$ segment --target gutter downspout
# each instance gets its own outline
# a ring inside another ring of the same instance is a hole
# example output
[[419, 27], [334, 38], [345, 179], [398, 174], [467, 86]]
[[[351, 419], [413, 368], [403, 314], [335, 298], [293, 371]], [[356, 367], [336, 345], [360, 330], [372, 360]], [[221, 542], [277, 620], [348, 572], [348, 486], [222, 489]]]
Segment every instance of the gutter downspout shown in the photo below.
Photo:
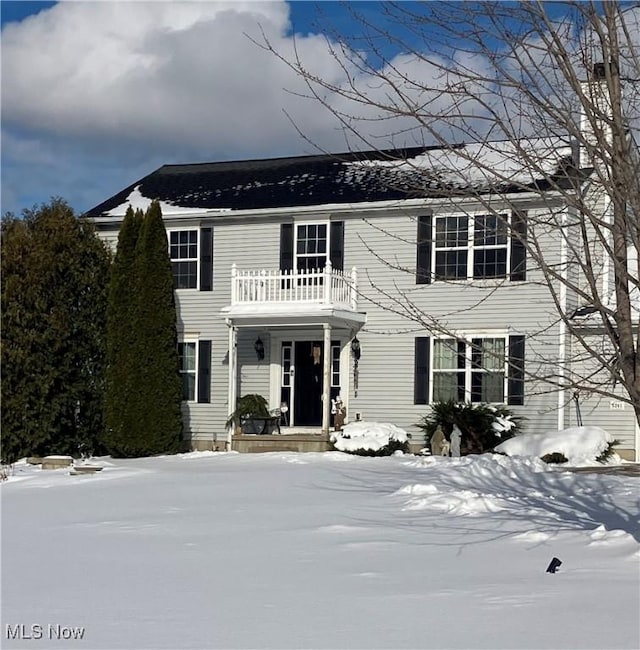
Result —
[[[237, 329], [233, 324], [232, 319], [227, 319], [228, 333], [228, 413], [229, 417], [233, 413], [237, 399]], [[233, 422], [227, 429], [226, 450], [231, 452], [232, 446], [232, 438], [234, 431]]]
[[567, 211], [565, 207], [562, 218], [561, 229], [562, 236], [561, 241], [560, 255], [561, 273], [560, 298], [561, 317], [559, 325], [559, 344], [558, 355], [559, 381], [560, 387], [558, 391], [558, 412], [557, 425], [559, 431], [565, 429], [566, 384], [565, 383], [566, 377], [565, 372], [567, 337], [567, 326], [564, 320], [566, 316], [567, 304], [567, 287], [566, 283], [568, 271], [567, 266], [567, 247], [566, 236], [568, 236], [566, 229], [567, 225]]

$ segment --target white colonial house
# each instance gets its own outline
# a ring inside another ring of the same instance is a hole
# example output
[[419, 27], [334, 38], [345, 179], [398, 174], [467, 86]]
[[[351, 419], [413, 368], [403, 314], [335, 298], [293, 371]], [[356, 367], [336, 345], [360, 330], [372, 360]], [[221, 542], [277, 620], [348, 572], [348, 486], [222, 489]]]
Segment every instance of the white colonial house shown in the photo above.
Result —
[[[559, 379], [571, 373], [572, 341], [540, 269], [529, 261], [524, 241], [531, 223], [544, 224], [544, 215], [570, 213], [562, 192], [540, 192], [541, 184], [573, 167], [573, 150], [558, 140], [538, 140], [527, 143], [470, 144], [452, 151], [423, 147], [410, 149], [225, 162], [165, 165], [87, 212], [101, 236], [115, 245], [127, 206], [146, 208], [153, 198], [161, 201], [174, 273], [184, 397], [185, 434], [192, 449], [325, 449], [333, 423], [332, 402], [339, 394], [346, 405], [347, 419], [392, 422], [412, 433], [417, 444], [422, 441], [416, 423], [429, 412], [431, 402], [448, 399], [505, 404], [524, 418], [528, 432], [556, 430], [582, 423], [604, 427], [619, 440], [622, 455], [638, 459], [638, 433], [633, 408], [623, 399], [554, 388], [541, 378], [553, 366]], [[280, 433], [258, 436], [238, 435], [224, 426], [240, 395], [261, 393], [280, 417]], [[535, 234], [550, 263], [566, 261], [567, 252], [553, 228]], [[540, 179], [518, 161], [522, 147], [534, 147], [544, 161]], [[561, 292], [565, 311], [583, 306], [568, 292]], [[499, 183], [486, 179], [487, 163], [498, 171]], [[483, 160], [482, 173], [469, 166], [469, 159]]]

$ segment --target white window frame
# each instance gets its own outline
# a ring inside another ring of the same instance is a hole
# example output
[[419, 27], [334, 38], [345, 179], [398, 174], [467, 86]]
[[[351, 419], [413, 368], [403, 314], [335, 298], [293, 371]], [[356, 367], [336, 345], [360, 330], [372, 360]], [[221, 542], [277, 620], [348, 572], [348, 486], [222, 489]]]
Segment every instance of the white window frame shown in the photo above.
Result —
[[[509, 332], [505, 330], [489, 331], [480, 331], [466, 332], [455, 337], [447, 336], [432, 336], [432, 350], [429, 371], [429, 404], [439, 400], [435, 395], [435, 376], [442, 374], [464, 373], [464, 402], [472, 402], [472, 377], [476, 374], [489, 372], [473, 367], [473, 346], [472, 341], [476, 339], [500, 339], [504, 341], [504, 359], [502, 372], [503, 376], [502, 400], [488, 403], [497, 405], [508, 403], [509, 357]], [[437, 342], [444, 340], [457, 341], [465, 344], [465, 364], [464, 369], [435, 369], [436, 347]], [[473, 401], [473, 403], [486, 403], [482, 399]], [[456, 397], [455, 401], [459, 401]]]
[[[200, 279], [201, 235], [199, 227], [185, 227], [181, 228], [174, 228], [167, 230], [167, 235], [169, 251], [169, 255], [173, 271], [173, 262], [196, 262], [196, 286], [194, 287], [175, 288], [176, 291], [200, 291]], [[171, 257], [171, 233], [194, 232], [196, 233], [196, 258], [175, 258]]]
[[[506, 209], [502, 211], [481, 211], [458, 213], [446, 213], [434, 214], [432, 226], [432, 241], [431, 270], [432, 276], [436, 282], [452, 282], [505, 280], [509, 278], [511, 259], [511, 231], [512, 211]], [[496, 244], [479, 246], [475, 246], [475, 230], [476, 218], [487, 217], [506, 217], [506, 240], [504, 244]], [[505, 249], [505, 271], [504, 275], [489, 277], [474, 277], [474, 255], [476, 251], [485, 250], [500, 250]], [[467, 222], [467, 236], [464, 245], [438, 247], [436, 237], [438, 220], [447, 218], [465, 218]], [[460, 251], [466, 251], [466, 277], [447, 278], [436, 275], [438, 253]]]
[[[198, 398], [198, 371], [199, 349], [199, 340], [195, 338], [185, 338], [178, 341], [178, 346], [183, 345], [187, 345], [194, 344], [194, 368], [193, 373], [194, 377], [194, 392], [193, 399], [185, 399], [183, 391], [181, 401], [185, 403], [196, 403]], [[183, 375], [193, 372], [188, 370], [184, 370], [180, 366], [179, 373], [182, 380]]]
[[330, 239], [331, 235], [330, 220], [307, 219], [301, 220], [297, 219], [294, 223], [293, 252], [293, 259], [294, 271], [297, 272], [300, 270], [298, 263], [299, 258], [319, 257], [323, 254], [298, 254], [298, 228], [301, 226], [326, 226], [326, 249], [324, 254], [325, 258], [325, 267], [330, 258], [330, 249], [331, 243]]
[[331, 381], [330, 383], [332, 388], [341, 388], [341, 375], [342, 377], [341, 368], [341, 343], [339, 342], [330, 346], [331, 352], [331, 364], [330, 373]]

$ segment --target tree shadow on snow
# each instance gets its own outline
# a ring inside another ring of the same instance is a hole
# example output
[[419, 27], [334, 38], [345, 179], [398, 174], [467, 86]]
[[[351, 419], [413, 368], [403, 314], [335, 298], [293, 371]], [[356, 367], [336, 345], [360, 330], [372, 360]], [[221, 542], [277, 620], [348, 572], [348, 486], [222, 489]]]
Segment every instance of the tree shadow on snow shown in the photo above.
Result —
[[418, 530], [427, 526], [432, 536], [440, 532], [447, 535], [447, 544], [451, 544], [451, 532], [459, 532], [463, 543], [487, 541], [534, 531], [551, 535], [563, 531], [592, 531], [602, 526], [606, 531], [621, 530], [640, 542], [640, 533], [638, 485], [631, 485], [628, 478], [592, 473], [576, 473], [553, 469], [546, 471], [533, 471], [527, 465], [515, 463], [498, 456], [484, 455], [459, 459], [433, 458], [399, 464], [376, 459], [383, 463], [350, 463], [344, 468], [332, 468], [331, 483], [316, 487], [339, 492], [363, 492], [379, 495], [391, 506], [391, 518], [388, 507], [377, 508], [372, 502], [371, 518], [359, 519], [359, 523], [371, 526], [381, 522], [386, 527]]

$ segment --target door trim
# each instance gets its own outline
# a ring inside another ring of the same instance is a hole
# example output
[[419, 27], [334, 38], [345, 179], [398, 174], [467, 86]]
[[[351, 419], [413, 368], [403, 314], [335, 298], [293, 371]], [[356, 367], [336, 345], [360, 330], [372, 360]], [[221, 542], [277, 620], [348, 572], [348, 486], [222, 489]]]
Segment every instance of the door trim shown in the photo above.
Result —
[[[281, 362], [281, 350], [283, 341], [291, 341], [293, 349], [298, 341], [323, 340], [323, 330], [321, 326], [316, 329], [302, 330], [280, 330], [270, 332], [270, 377], [269, 398], [270, 408], [276, 408], [280, 406], [281, 376], [282, 371]], [[340, 349], [339, 361], [340, 365], [340, 393], [347, 410], [349, 407], [349, 396], [351, 388], [350, 351], [348, 343], [350, 339], [350, 334], [344, 330], [333, 329], [331, 339], [338, 342]], [[321, 430], [321, 425], [314, 427], [300, 427], [306, 429]], [[288, 429], [294, 431], [298, 428], [295, 424]]]

